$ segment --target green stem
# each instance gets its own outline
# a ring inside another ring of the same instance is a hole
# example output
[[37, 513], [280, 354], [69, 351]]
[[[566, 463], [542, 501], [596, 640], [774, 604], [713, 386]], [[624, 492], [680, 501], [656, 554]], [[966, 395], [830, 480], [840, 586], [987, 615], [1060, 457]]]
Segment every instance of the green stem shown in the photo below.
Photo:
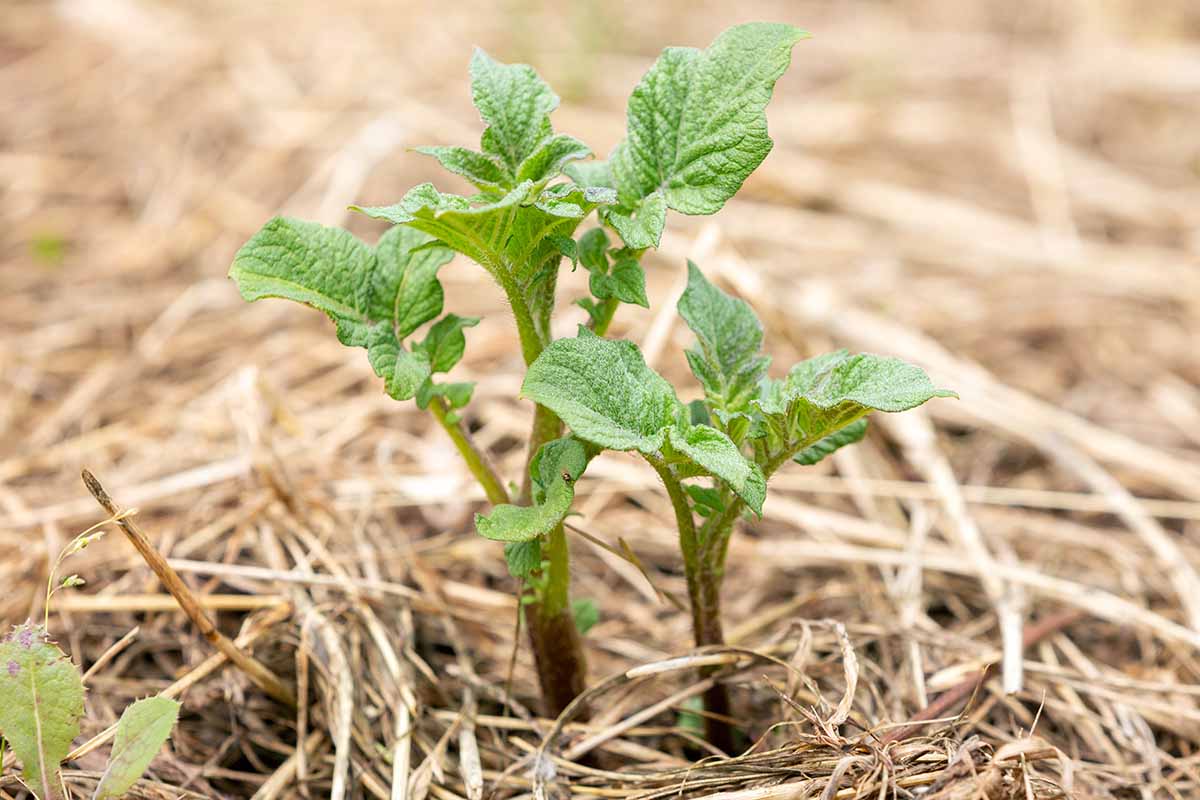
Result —
[[[680, 481], [663, 461], [650, 458], [648, 460], [662, 479], [674, 511], [683, 555], [692, 615], [694, 642], [697, 647], [725, 644], [720, 609], [720, 593], [722, 576], [711, 558], [704, 556], [712, 553], [703, 535], [696, 532], [694, 516], [686, 493]], [[718, 683], [704, 693], [706, 737], [710, 744], [727, 753], [732, 753], [734, 746], [734, 732], [727, 719], [731, 716], [731, 702], [726, 684]], [[701, 678], [707, 677], [718, 671], [716, 667], [701, 668]]]
[[[539, 678], [545, 714], [557, 716], [585, 689], [587, 669], [586, 655], [573, 615], [570, 602], [569, 552], [565, 532], [560, 523], [548, 536], [544, 544], [544, 556], [548, 562], [543, 586], [537, 593], [536, 601], [524, 606], [530, 642]], [[539, 332], [528, 303], [515, 284], [507, 283], [502, 285], [514, 314], [526, 366], [533, 363], [548, 344]], [[540, 405], [535, 405], [534, 422], [530, 437], [519, 503], [530, 503], [532, 489], [529, 463], [543, 445], [561, 436], [563, 424], [553, 412]], [[578, 710], [577, 716], [587, 717], [585, 708]]]
[[429, 410], [448, 434], [472, 474], [483, 488], [489, 502], [493, 505], [503, 504], [509, 502], [507, 490], [485, 454], [477, 448], [460, 420], [451, 420], [449, 408], [442, 397], [434, 397], [429, 404]]
[[[545, 583], [538, 595], [537, 602], [524, 606], [531, 648], [533, 652], [542, 692], [544, 711], [548, 716], [557, 717], [586, 687], [587, 664], [581, 636], [575, 623], [570, 601], [569, 554], [565, 531], [560, 523], [548, 536], [543, 549], [544, 560], [548, 562], [545, 574]], [[587, 717], [587, 708], [577, 709], [576, 717]]]
[[619, 303], [616, 299], [610, 298], [602, 301], [599, 314], [591, 326], [594, 333], [599, 336], [605, 335], [613, 319]]

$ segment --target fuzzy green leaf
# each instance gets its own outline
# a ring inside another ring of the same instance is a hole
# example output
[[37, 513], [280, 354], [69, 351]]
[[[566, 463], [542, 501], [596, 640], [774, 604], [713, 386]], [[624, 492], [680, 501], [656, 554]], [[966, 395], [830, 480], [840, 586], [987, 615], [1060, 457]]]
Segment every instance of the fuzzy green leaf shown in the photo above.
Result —
[[488, 539], [510, 542], [531, 541], [549, 533], [568, 513], [574, 497], [574, 483], [581, 476], [595, 451], [574, 437], [565, 437], [546, 444], [538, 452], [530, 465], [534, 488], [532, 506], [521, 506], [506, 504], [496, 505], [488, 515], [476, 514], [475, 522], [478, 533]]
[[692, 371], [702, 384], [708, 402], [712, 408], [728, 413], [736, 413], [746, 410], [757, 391], [758, 384], [765, 375], [770, 359], [760, 353], [763, 337], [762, 325], [747, 303], [725, 293], [709, 282], [695, 264], [688, 261], [688, 286], [678, 302], [679, 313], [691, 330], [696, 334], [698, 347], [687, 351], [686, 355]]
[[532, 187], [530, 183], [524, 182], [496, 201], [475, 205], [462, 196], [440, 193], [429, 183], [412, 188], [397, 204], [385, 207], [351, 207], [367, 216], [420, 230], [439, 240], [452, 250], [461, 253], [495, 274], [505, 269], [502, 253], [511, 231], [513, 221]]
[[339, 341], [350, 346], [365, 346], [370, 329], [376, 320], [364, 296], [364, 288], [371, 286], [376, 260], [371, 248], [345, 230], [283, 217], [276, 217], [268, 222], [238, 251], [229, 273], [236, 283], [243, 299], [253, 301], [266, 297], [280, 297], [309, 305], [327, 314], [335, 324]]
[[452, 410], [461, 409], [469, 403], [475, 386], [474, 382], [435, 383], [427, 379], [418, 389], [415, 396], [418, 407], [423, 410], [427, 408], [434, 397], [443, 397], [447, 402]]
[[541, 141], [536, 148], [522, 163], [516, 174], [516, 182], [528, 180], [536, 184], [543, 184], [561, 174], [565, 166], [571, 162], [591, 156], [591, 150], [586, 144], [571, 136], [564, 134], [554, 134]]
[[236, 282], [243, 298], [252, 301], [267, 297], [278, 297], [304, 303], [325, 312], [335, 323], [339, 340], [348, 345], [366, 347], [373, 329], [379, 322], [394, 325], [402, 338], [442, 311], [443, 291], [437, 279], [438, 269], [453, 257], [445, 247], [434, 246], [432, 237], [414, 230], [393, 229], [384, 234], [373, 249], [344, 230], [278, 216], [267, 223], [238, 252], [229, 273]]
[[821, 439], [814, 444], [802, 450], [793, 457], [794, 462], [803, 465], [811, 465], [815, 464], [842, 447], [859, 442], [864, 438], [868, 428], [868, 420], [864, 417]]
[[444, 296], [443, 289], [437, 277], [438, 270], [452, 259], [454, 253], [445, 247], [437, 246], [429, 235], [406, 227], [395, 226], [384, 233], [376, 244], [377, 267], [373, 274], [372, 313], [385, 312], [380, 320], [390, 320], [400, 338], [407, 337], [420, 326], [436, 317], [442, 311]]
[[656, 453], [665, 442], [666, 429], [673, 424], [679, 414], [680, 404], [671, 385], [646, 365], [640, 352], [632, 342], [601, 339], [583, 328], [576, 338], [553, 341], [529, 368], [522, 387], [522, 395], [554, 411], [581, 438], [611, 450], [637, 450], [646, 454]]
[[514, 578], [527, 579], [536, 571], [541, 568], [542, 556], [540, 540], [534, 539], [529, 541], [513, 542], [506, 543], [504, 547], [504, 554], [509, 572]]
[[465, 338], [463, 330], [478, 324], [480, 320], [478, 317], [464, 317], [453, 314], [448, 314], [431, 327], [426, 337], [419, 346], [428, 359], [433, 373], [449, 372], [461, 359], [465, 349]]
[[412, 399], [422, 385], [433, 373], [428, 355], [422, 350], [411, 352], [405, 349], [390, 326], [383, 324], [373, 329], [368, 340], [368, 359], [376, 375], [384, 378], [386, 394], [398, 400]]
[[170, 734], [177, 719], [180, 707], [180, 703], [165, 697], [148, 697], [135, 702], [125, 709], [118, 723], [113, 746], [108, 766], [97, 787], [92, 800], [116, 800], [126, 793], [143, 774]]
[[763, 415], [767, 428], [778, 446], [793, 454], [817, 444], [823, 439], [845, 428], [873, 411], [898, 412], [914, 408], [935, 397], [957, 397], [955, 393], [935, 387], [925, 373], [917, 367], [899, 360], [867, 354], [853, 355], [841, 350], [802, 362], [793, 367], [785, 381], [763, 381], [759, 398], [752, 403]]
[[772, 147], [764, 111], [776, 82], [789, 65], [792, 47], [809, 34], [789, 25], [751, 22], [725, 30], [704, 52], [689, 48], [668, 48], [643, 78], [629, 99], [627, 137], [615, 150], [610, 160], [623, 205], [634, 208], [639, 200], [661, 190], [669, 207], [687, 214], [712, 214], [719, 210], [764, 159]]
[[41, 800], [53, 800], [61, 796], [58, 790], [60, 764], [69, 751], [72, 741], [80, 732], [79, 722], [83, 712], [84, 689], [79, 671], [58, 647], [47, 640], [43, 627], [26, 624], [14, 628], [0, 644], [0, 733], [8, 742], [23, 767], [22, 778]]
[[473, 101], [487, 127], [481, 139], [483, 151], [499, 157], [514, 175], [523, 163], [535, 150], [540, 142], [550, 134], [549, 114], [559, 105], [559, 99], [530, 66], [521, 64], [503, 64], [494, 60], [481, 49], [476, 49], [470, 64], [470, 73]]
[[604, 448], [623, 451], [634, 450], [657, 459], [672, 455], [672, 463], [680, 464], [680, 457], [693, 466], [689, 474], [710, 474], [722, 479], [757, 512], [761, 510], [765, 488], [761, 470], [743, 457], [734, 443], [722, 432], [704, 425], [690, 425], [688, 408], [678, 400], [671, 385], [646, 365], [640, 352], [632, 342], [603, 339], [582, 327], [577, 338], [555, 340], [529, 368], [522, 389], [522, 395], [554, 411], [571, 428], [573, 435]]
[[620, 234], [626, 246], [632, 249], [641, 249], [659, 246], [662, 232], [665, 226], [667, 204], [664, 194], [660, 191], [656, 191], [636, 201], [629, 210], [606, 209], [602, 217]]
[[511, 174], [498, 161], [495, 157], [476, 152], [465, 147], [451, 146], [424, 146], [416, 148], [416, 152], [434, 157], [446, 169], [465, 178], [473, 185], [482, 190], [502, 193], [513, 183]]
[[563, 172], [577, 184], [584, 187], [593, 187], [615, 189], [616, 185], [608, 161], [579, 161], [568, 164], [563, 168]]
[[686, 456], [707, 473], [723, 480], [756, 513], [761, 515], [766, 492], [766, 482], [760, 467], [746, 459], [731, 439], [719, 430], [703, 425], [698, 425], [685, 430], [675, 427], [669, 429], [669, 440], [672, 448], [678, 453]]
[[590, 287], [593, 295], [600, 299], [615, 298], [621, 302], [649, 308], [649, 301], [646, 293], [645, 272], [637, 260], [630, 258], [619, 259], [613, 266], [611, 274], [606, 276], [591, 275]]

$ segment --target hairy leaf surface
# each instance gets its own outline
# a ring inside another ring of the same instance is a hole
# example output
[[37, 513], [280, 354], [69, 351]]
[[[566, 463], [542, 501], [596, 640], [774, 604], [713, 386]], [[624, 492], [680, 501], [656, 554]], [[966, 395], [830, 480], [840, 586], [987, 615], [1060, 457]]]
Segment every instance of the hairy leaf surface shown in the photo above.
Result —
[[23, 780], [43, 800], [54, 800], [61, 796], [58, 789], [60, 764], [69, 751], [72, 741], [80, 732], [79, 722], [83, 712], [84, 689], [78, 669], [57, 646], [47, 640], [43, 627], [26, 624], [15, 627], [0, 644], [0, 731], [21, 763]]
[[583, 442], [571, 437], [565, 437], [546, 444], [538, 452], [530, 465], [534, 489], [532, 506], [505, 504], [495, 506], [488, 515], [477, 514], [475, 520], [477, 530], [484, 538], [509, 542], [531, 541], [549, 533], [566, 517], [574, 497], [574, 483], [582, 474], [595, 451]]
[[763, 381], [759, 398], [752, 403], [761, 411], [772, 436], [786, 448], [794, 452], [814, 445], [873, 411], [897, 412], [911, 409], [935, 397], [957, 397], [950, 391], [936, 388], [922, 369], [897, 359], [867, 354], [852, 355], [841, 350], [801, 362], [794, 367], [784, 381]]
[[[631, 94], [627, 110], [627, 137], [613, 152], [609, 161], [623, 207], [637, 210], [658, 192], [666, 206], [686, 214], [712, 214], [719, 210], [767, 155], [772, 147], [764, 111], [776, 82], [789, 65], [792, 47], [809, 34], [787, 24], [748, 23], [725, 30], [704, 52], [689, 48], [667, 48]], [[642, 227], [647, 238], [657, 243], [661, 229], [655, 213]]]
[[765, 375], [770, 359], [760, 353], [763, 337], [762, 325], [748, 304], [723, 292], [708, 281], [696, 265], [688, 261], [688, 286], [678, 302], [678, 312], [696, 336], [698, 347], [688, 350], [686, 354], [690, 367], [703, 386], [708, 401], [712, 408], [728, 413], [745, 411], [757, 392], [758, 384]]
[[481, 49], [476, 49], [470, 64], [470, 72], [473, 101], [487, 127], [483, 134], [481, 142], [484, 151], [500, 158], [513, 174], [517, 173], [521, 165], [550, 133], [549, 114], [559, 105], [559, 99], [530, 66], [522, 64], [503, 64], [494, 60]]

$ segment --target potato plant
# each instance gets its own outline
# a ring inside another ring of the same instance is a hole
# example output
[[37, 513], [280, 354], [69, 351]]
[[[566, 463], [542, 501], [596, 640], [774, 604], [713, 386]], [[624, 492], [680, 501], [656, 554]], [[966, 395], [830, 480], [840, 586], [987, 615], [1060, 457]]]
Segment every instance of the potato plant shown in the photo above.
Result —
[[[726, 30], [707, 49], [667, 48], [628, 98], [627, 135], [605, 160], [594, 160], [584, 142], [553, 130], [549, 118], [559, 99], [529, 66], [500, 64], [478, 49], [470, 62], [471, 94], [485, 126], [478, 151], [451, 144], [418, 148], [476, 187], [471, 197], [443, 193], [429, 183], [414, 187], [392, 206], [352, 208], [392, 225], [373, 247], [342, 230], [287, 218], [271, 219], [238, 253], [230, 271], [246, 301], [278, 296], [308, 304], [328, 314], [342, 343], [363, 348], [389, 395], [429, 410], [450, 436], [493, 507], [475, 518], [478, 534], [503, 543], [508, 566], [530, 589], [525, 616], [547, 713], [559, 714], [584, 688], [586, 664], [569, 590], [568, 548], [563, 522], [588, 463], [603, 450], [634, 452], [644, 458], [663, 480], [677, 520], [698, 646], [722, 643], [719, 601], [729, 537], [744, 513], [761, 514], [768, 478], [789, 461], [811, 462], [862, 437], [870, 410], [903, 411], [942, 394], [919, 369], [891, 359], [838, 352], [800, 363], [779, 379], [768, 378], [762, 327], [746, 303], [723, 294], [693, 264], [678, 311], [697, 336], [687, 359], [705, 398], [685, 405], [668, 382], [648, 367], [634, 343], [604, 337], [621, 303], [648, 307], [642, 258], [658, 245], [669, 210], [691, 215], [717, 213], [772, 149], [764, 109], [804, 32], [786, 24], [751, 23]], [[465, 334], [478, 319], [446, 313], [438, 272], [458, 252], [491, 275], [511, 309], [527, 370], [520, 395], [535, 404], [522, 485], [513, 497], [461, 422], [473, 385], [441, 379], [464, 355]], [[552, 340], [550, 323], [558, 302], [557, 278], [565, 263], [588, 270], [590, 295], [575, 301], [588, 315], [575, 337]], [[729, 702], [720, 686], [707, 699], [710, 712], [725, 713]], [[717, 746], [729, 747], [729, 731], [717, 725], [709, 729]]]

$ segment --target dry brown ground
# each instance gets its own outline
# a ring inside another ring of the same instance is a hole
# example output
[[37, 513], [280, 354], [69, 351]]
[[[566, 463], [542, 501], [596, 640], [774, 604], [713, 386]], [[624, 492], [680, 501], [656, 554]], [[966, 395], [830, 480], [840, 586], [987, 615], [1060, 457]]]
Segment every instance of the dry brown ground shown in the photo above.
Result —
[[[0, 552], [0, 614], [7, 623], [41, 616], [47, 565], [73, 535], [103, 517], [77, 477], [93, 469], [197, 592], [213, 596], [221, 626], [313, 699], [297, 719], [218, 661], [119, 533], [68, 562], [88, 587], [57, 595], [50, 628], [85, 667], [140, 626], [92, 677], [83, 743], [112, 722], [126, 702], [182, 680], [183, 720], [139, 797], [384, 796], [449, 800], [468, 794], [459, 757], [463, 730], [479, 744], [486, 791], [529, 792], [528, 758], [550, 726], [523, 710], [534, 702], [531, 664], [522, 649], [508, 709], [503, 696], [516, 609], [498, 546], [475, 537], [469, 519], [480, 495], [429, 418], [384, 396], [361, 354], [340, 348], [322, 315], [280, 302], [245, 306], [223, 274], [237, 245], [278, 210], [376, 235], [379, 227], [345, 214], [349, 201], [390, 202], [422, 179], [459, 187], [406, 146], [476, 139], [464, 73], [471, 44], [535, 65], [565, 99], [555, 124], [605, 152], [621, 134], [623, 98], [664, 44], [703, 45], [729, 23], [756, 17], [796, 22], [818, 34], [799, 46], [769, 112], [776, 151], [717, 219], [671, 218], [663, 250], [649, 261], [652, 311], [622, 309], [614, 334], [644, 341], [660, 369], [690, 387], [672, 303], [689, 254], [759, 309], [778, 365], [838, 345], [914, 359], [963, 397], [877, 423], [867, 442], [820, 467], [782, 475], [764, 518], [737, 539], [725, 604], [734, 642], [793, 665], [731, 657], [736, 704], [758, 748], [744, 760], [703, 762], [680, 710], [695, 681], [687, 669], [637, 678], [626, 670], [688, 651], [688, 623], [628, 564], [576, 538], [575, 593], [600, 599], [603, 619], [587, 638], [594, 680], [626, 674], [596, 693], [597, 718], [548, 743], [559, 779], [545, 788], [579, 797], [721, 796], [733, 800], [815, 797], [1197, 797], [1200, 784], [1200, 187], [1200, 7], [1189, 1], [804, 3], [348, 3], [6, 2], [0, 11]], [[517, 478], [530, 407], [513, 401], [521, 366], [510, 322], [481, 271], [460, 259], [444, 271], [451, 310], [486, 317], [471, 334], [461, 377], [480, 381], [468, 418], [510, 479]], [[626, 539], [664, 591], [682, 593], [682, 579], [661, 487], [632, 459], [605, 456], [581, 483], [581, 526], [601, 540]], [[1023, 634], [1041, 638], [1024, 652], [1022, 691], [1005, 695], [1000, 679], [937, 705]], [[104, 746], [71, 764], [70, 786], [83, 797], [103, 762]], [[930, 705], [942, 720], [920, 730], [895, 727]], [[836, 730], [826, 722], [845, 696], [851, 719]], [[477, 717], [459, 715], [467, 692], [478, 698]], [[391, 764], [411, 740], [411, 764]], [[22, 795], [10, 776], [0, 794]]]

